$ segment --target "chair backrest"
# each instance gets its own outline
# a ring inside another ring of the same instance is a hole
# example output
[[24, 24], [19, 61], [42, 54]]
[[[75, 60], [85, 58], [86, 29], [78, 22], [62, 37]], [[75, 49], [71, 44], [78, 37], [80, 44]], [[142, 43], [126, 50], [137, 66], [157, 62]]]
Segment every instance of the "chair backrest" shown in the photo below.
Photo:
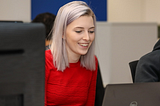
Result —
[[139, 60], [137, 60], [129, 62], [129, 64], [131, 72], [133, 83], [135, 79], [135, 75], [137, 64]]

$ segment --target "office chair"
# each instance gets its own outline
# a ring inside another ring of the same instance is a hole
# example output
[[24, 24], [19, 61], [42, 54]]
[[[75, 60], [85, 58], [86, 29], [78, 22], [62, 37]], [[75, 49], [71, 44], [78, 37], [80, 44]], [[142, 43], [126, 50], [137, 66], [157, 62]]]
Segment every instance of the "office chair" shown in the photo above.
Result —
[[137, 60], [129, 62], [129, 65], [131, 72], [133, 84], [135, 81], [135, 77], [136, 67], [139, 60]]

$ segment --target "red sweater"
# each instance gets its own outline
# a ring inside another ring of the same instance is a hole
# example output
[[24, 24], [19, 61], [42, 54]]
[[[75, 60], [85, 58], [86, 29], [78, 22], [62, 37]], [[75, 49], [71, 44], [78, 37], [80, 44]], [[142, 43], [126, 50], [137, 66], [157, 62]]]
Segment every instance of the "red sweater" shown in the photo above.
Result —
[[53, 62], [52, 55], [50, 50], [47, 50], [45, 54], [45, 106], [94, 106], [95, 100], [96, 83], [97, 73], [98, 62], [96, 57], [96, 71], [92, 71], [88, 70], [85, 68], [80, 66], [80, 62], [74, 63], [69, 63], [70, 67], [65, 69], [62, 73], [62, 71], [57, 71], [57, 70], [53, 64]]

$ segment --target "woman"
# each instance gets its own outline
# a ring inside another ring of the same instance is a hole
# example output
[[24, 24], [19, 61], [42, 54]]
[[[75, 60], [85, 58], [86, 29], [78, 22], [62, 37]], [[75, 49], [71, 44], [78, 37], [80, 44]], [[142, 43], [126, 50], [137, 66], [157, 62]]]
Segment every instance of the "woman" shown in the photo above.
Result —
[[46, 73], [45, 80], [45, 106], [52, 106], [56, 105], [60, 106], [62, 105], [69, 106], [94, 106], [95, 100], [96, 81], [97, 75], [97, 71], [98, 63], [97, 59], [94, 54], [95, 46], [95, 23], [96, 19], [93, 12], [85, 2], [79, 1], [74, 1], [69, 3], [68, 3], [60, 8], [56, 17], [55, 22], [53, 29], [53, 36], [50, 49], [46, 51], [45, 56], [45, 75]]

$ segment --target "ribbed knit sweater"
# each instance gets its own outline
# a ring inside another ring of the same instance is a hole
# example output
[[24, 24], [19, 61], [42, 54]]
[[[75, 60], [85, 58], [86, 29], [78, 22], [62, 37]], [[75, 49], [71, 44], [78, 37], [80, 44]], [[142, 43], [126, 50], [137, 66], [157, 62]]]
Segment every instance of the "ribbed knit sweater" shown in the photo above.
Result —
[[96, 62], [96, 69], [97, 70], [93, 71], [88, 70], [80, 65], [80, 61], [76, 63], [70, 63], [69, 65], [70, 67], [65, 69], [63, 72], [56, 69], [53, 63], [53, 60], [52, 55], [50, 50], [46, 50], [45, 55], [45, 106], [94, 106], [95, 100], [96, 83], [97, 73], [98, 62], [96, 57], [95, 56]]

